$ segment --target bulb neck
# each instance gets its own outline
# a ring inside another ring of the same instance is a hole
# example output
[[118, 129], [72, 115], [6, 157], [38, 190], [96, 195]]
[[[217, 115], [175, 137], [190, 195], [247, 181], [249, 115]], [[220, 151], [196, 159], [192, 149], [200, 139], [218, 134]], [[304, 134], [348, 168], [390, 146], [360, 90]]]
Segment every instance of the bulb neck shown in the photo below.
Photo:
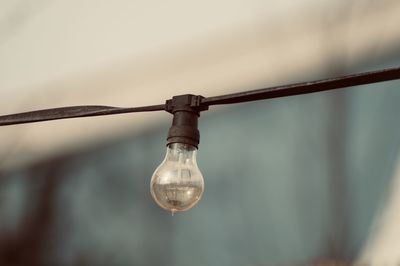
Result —
[[197, 150], [194, 146], [181, 143], [173, 143], [168, 146], [166, 156], [166, 160], [176, 162], [180, 162], [178, 163], [184, 164], [196, 162], [196, 158]]
[[187, 94], [188, 95], [175, 96], [170, 100], [167, 101], [166, 106], [167, 111], [173, 114], [173, 120], [172, 125], [169, 130], [167, 140], [167, 146], [168, 146], [174, 143], [180, 143], [189, 145], [193, 146], [197, 149], [199, 144], [200, 136], [198, 128], [198, 119], [200, 115], [200, 111], [206, 110], [209, 106], [201, 106], [201, 99], [204, 97]]

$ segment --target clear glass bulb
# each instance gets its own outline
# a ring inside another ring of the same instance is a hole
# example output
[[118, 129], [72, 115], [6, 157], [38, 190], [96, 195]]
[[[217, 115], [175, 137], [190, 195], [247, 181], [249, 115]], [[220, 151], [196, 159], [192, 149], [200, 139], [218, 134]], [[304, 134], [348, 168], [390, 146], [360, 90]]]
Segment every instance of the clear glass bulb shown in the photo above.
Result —
[[174, 214], [175, 212], [188, 210], [194, 206], [200, 199], [204, 190], [204, 182], [203, 177], [197, 165], [196, 159], [197, 151], [196, 147], [190, 145], [179, 143], [172, 143], [167, 148], [166, 156], [164, 160], [155, 171], [151, 179], [151, 192], [152, 196], [158, 205], [164, 209], [170, 211]]

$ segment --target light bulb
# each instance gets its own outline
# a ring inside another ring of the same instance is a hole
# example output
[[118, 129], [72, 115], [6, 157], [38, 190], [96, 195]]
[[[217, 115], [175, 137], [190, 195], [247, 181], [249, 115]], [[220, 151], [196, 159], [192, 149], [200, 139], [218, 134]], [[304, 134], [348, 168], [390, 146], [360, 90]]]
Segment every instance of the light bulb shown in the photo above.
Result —
[[167, 142], [167, 152], [164, 160], [155, 171], [152, 176], [150, 187], [151, 194], [156, 203], [162, 208], [169, 211], [173, 214], [180, 211], [186, 211], [192, 208], [200, 199], [204, 190], [204, 182], [203, 177], [197, 165], [196, 158], [198, 145], [200, 140], [200, 134], [198, 128], [198, 120], [200, 112], [208, 109], [208, 105], [201, 105], [201, 102], [204, 97], [188, 94], [184, 95], [175, 96], [165, 104], [165, 110], [173, 115], [172, 125], [168, 131]]
[[157, 204], [164, 209], [169, 211], [173, 214], [176, 212], [190, 210], [200, 199], [204, 190], [204, 182], [203, 177], [197, 165], [196, 159], [197, 151], [196, 147], [188, 144], [178, 143], [172, 143], [167, 146], [166, 156], [164, 160], [155, 171], [151, 179], [151, 194]]

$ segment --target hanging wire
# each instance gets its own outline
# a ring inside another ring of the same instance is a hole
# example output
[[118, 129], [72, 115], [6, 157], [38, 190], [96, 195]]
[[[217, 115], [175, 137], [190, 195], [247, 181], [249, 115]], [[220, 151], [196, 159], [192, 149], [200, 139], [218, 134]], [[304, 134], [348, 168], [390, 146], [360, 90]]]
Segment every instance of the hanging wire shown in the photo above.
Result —
[[202, 104], [209, 105], [231, 104], [244, 102], [261, 100], [282, 97], [298, 95], [324, 91], [344, 88], [353, 86], [362, 85], [398, 79], [400, 79], [400, 67], [361, 73], [339, 77], [308, 82], [279, 86], [242, 92], [218, 96], [210, 97], [203, 99]]
[[161, 105], [156, 105], [140, 107], [123, 108], [107, 106], [76, 106], [56, 108], [33, 111], [2, 116], [0, 116], [0, 126], [44, 121], [53, 120], [72, 118], [82, 117], [99, 116], [119, 114], [125, 113], [140, 112], [160, 111], [165, 109], [165, 104], [159, 104]]
[[[204, 98], [199, 102], [195, 102], [196, 106], [203, 107], [214, 105], [231, 104], [290, 96], [331, 90], [392, 80], [400, 79], [400, 67], [393, 68], [356, 74], [333, 78], [314, 81], [273, 87], [223, 95]], [[149, 106], [124, 108], [107, 106], [78, 106], [55, 108], [0, 116], [0, 126], [28, 123], [52, 120], [72, 118], [109, 115], [138, 112], [145, 112], [166, 110], [166, 104], [158, 104]]]

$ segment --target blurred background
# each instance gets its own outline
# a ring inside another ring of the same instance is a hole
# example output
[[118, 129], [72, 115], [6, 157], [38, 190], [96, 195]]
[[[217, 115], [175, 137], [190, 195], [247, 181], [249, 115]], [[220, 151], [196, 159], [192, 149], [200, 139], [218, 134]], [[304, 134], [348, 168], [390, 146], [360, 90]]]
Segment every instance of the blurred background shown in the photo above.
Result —
[[[306, 265], [398, 265], [400, 261], [400, 166], [399, 155], [400, 133], [400, 81], [393, 81], [348, 89], [224, 107], [213, 107], [202, 115], [200, 122], [201, 141], [197, 160], [205, 178], [205, 192], [200, 203], [191, 211], [173, 216], [157, 207], [151, 198], [149, 190], [150, 176], [165, 155], [165, 140], [172, 116], [163, 112], [65, 120], [0, 128], [0, 265], [105, 265], [225, 266]], [[175, 95], [190, 93], [208, 96], [329, 77], [400, 65], [400, 2], [395, 0], [374, 1], [348, 0], [329, 1], [325, 0], [277, 1], [243, 0], [200, 1], [0, 0], [0, 114], [72, 105], [111, 105], [124, 107], [159, 104]]]

